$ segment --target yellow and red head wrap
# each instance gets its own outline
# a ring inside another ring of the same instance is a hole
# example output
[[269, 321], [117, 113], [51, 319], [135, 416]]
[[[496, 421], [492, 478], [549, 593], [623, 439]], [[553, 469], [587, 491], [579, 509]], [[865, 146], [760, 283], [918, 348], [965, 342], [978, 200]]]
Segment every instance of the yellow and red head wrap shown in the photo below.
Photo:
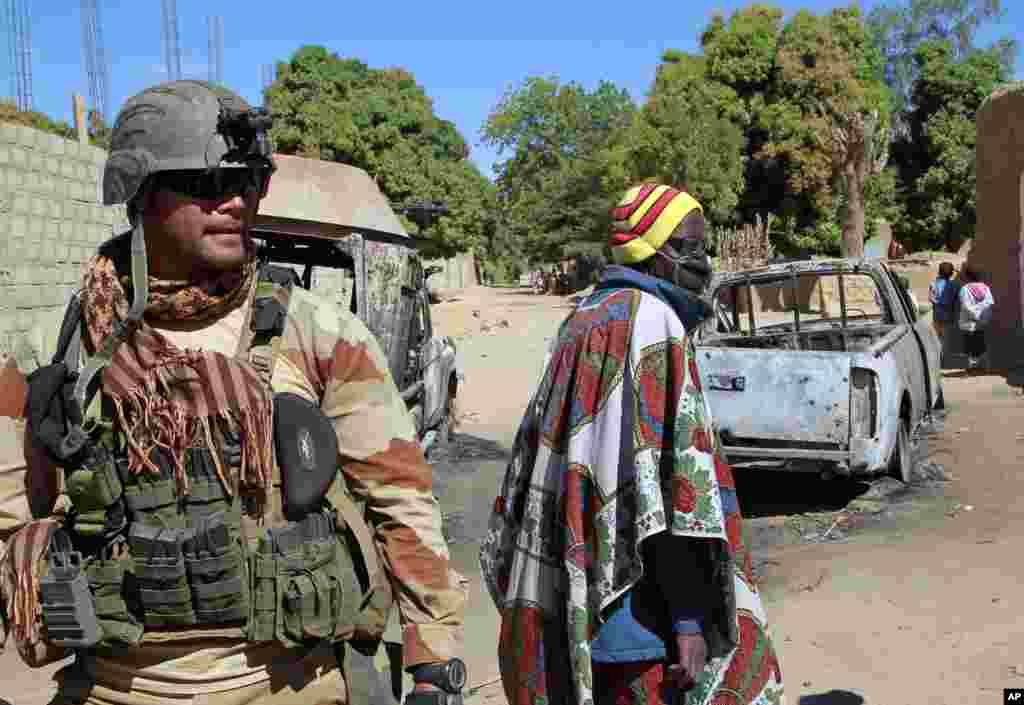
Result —
[[612, 211], [612, 235], [610, 245], [615, 262], [621, 264], [634, 264], [643, 261], [652, 256], [667, 241], [681, 221], [691, 212], [695, 210], [702, 212], [702, 207], [690, 194], [666, 185], [644, 184], [627, 190]]

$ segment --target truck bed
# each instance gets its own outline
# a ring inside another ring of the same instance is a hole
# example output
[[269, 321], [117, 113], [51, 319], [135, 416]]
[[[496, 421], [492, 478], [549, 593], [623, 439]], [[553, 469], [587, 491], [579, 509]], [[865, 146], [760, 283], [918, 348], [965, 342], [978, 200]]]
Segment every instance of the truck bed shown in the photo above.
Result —
[[844, 329], [832, 323], [823, 325], [818, 324], [795, 333], [787, 327], [774, 327], [770, 330], [762, 329], [754, 336], [740, 334], [715, 336], [702, 342], [701, 347], [716, 348], [729, 348], [745, 350], [774, 350], [840, 352], [863, 352], [894, 330], [897, 326], [889, 324], [882, 324], [851, 326]]

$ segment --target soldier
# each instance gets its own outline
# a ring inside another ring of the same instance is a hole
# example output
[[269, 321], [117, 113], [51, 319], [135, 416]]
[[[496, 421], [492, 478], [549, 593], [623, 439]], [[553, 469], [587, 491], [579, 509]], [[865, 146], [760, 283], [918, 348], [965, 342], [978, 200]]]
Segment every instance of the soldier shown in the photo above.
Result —
[[3, 372], [1, 411], [26, 410], [26, 484], [35, 521], [12, 537], [1, 571], [5, 613], [23, 660], [38, 666], [75, 652], [79, 667], [65, 670], [60, 693], [90, 703], [317, 704], [365, 701], [350, 664], [376, 648], [393, 598], [399, 606], [405, 668], [416, 682], [407, 704], [459, 703], [466, 670], [458, 659], [465, 595], [460, 576], [451, 569], [431, 477], [406, 410], [377, 342], [358, 319], [292, 284], [292, 276], [258, 262], [249, 227], [273, 172], [267, 114], [229, 91], [193, 80], [155, 86], [129, 99], [116, 120], [102, 184], [105, 204], [126, 203], [132, 230], [100, 246], [64, 319], [42, 320]]

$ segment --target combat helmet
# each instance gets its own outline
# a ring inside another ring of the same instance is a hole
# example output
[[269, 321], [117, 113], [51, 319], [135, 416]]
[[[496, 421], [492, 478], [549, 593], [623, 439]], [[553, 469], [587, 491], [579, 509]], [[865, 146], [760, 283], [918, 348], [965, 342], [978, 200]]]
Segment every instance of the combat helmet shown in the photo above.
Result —
[[163, 171], [242, 167], [266, 169], [261, 196], [265, 194], [267, 182], [273, 169], [272, 150], [267, 133], [272, 121], [265, 109], [252, 107], [240, 96], [224, 88], [202, 81], [185, 80], [164, 83], [147, 89], [129, 99], [118, 115], [112, 131], [111, 146], [103, 177], [103, 201], [105, 205], [129, 203], [140, 193], [149, 177]]

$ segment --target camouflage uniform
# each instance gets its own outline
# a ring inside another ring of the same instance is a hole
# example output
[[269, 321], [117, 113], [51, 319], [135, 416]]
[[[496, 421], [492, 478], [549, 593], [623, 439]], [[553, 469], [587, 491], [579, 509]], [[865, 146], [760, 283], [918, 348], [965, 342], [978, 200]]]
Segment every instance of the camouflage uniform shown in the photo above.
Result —
[[[292, 293], [286, 329], [276, 359], [272, 383], [275, 392], [291, 392], [315, 402], [334, 425], [339, 442], [340, 463], [351, 494], [364, 503], [399, 606], [405, 666], [444, 661], [459, 654], [465, 595], [460, 576], [450, 569], [448, 549], [442, 536], [439, 506], [432, 492], [432, 473], [417, 443], [414, 428], [377, 342], [358, 318], [297, 287]], [[167, 645], [158, 653], [152, 645], [130, 650], [124, 657], [98, 661], [93, 703], [183, 703], [182, 696], [193, 695], [195, 703], [284, 703], [345, 702], [342, 678], [328, 651], [313, 649], [300, 653], [262, 644], [247, 644], [238, 638]], [[18, 417], [24, 404], [25, 377], [53, 357], [61, 317], [46, 318], [29, 334], [0, 376], [0, 413]], [[200, 347], [232, 355], [237, 350], [249, 304], [196, 331], [160, 331], [181, 347]], [[31, 463], [25, 480], [34, 514], [47, 514], [58, 494], [57, 476], [48, 465]], [[284, 676], [287, 686], [278, 681], [289, 668], [294, 674]]]

